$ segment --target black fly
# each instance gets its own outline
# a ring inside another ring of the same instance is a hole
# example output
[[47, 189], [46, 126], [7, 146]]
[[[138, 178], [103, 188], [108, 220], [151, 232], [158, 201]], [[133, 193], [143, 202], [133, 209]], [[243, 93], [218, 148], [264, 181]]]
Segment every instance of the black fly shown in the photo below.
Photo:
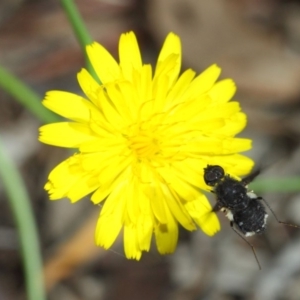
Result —
[[230, 220], [230, 224], [233, 230], [251, 246], [251, 247], [260, 270], [261, 267], [255, 252], [254, 246], [247, 241], [241, 234], [247, 237], [255, 234], [259, 234], [264, 232], [266, 228], [266, 223], [268, 215], [264, 206], [261, 201], [263, 201], [270, 210], [278, 222], [289, 226], [300, 227], [295, 225], [279, 221], [267, 202], [262, 197], [258, 197], [253, 191], [249, 191], [247, 186], [251, 182], [259, 175], [259, 170], [251, 174], [239, 181], [226, 174], [221, 166], [215, 165], [208, 165], [204, 170], [204, 180], [207, 185], [213, 187], [213, 191], [216, 195], [216, 203], [213, 209], [214, 212], [221, 211], [225, 213], [226, 217]]

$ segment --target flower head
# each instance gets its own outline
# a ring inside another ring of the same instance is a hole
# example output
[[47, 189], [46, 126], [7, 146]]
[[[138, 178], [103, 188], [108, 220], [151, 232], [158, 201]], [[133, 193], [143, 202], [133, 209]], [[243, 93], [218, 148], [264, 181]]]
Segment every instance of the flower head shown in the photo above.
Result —
[[129, 258], [139, 259], [143, 251], [149, 251], [152, 237], [154, 232], [157, 248], [161, 254], [172, 253], [176, 248], [179, 224], [191, 231], [196, 229], [197, 225], [208, 235], [214, 235], [220, 228], [218, 220], [203, 192], [208, 189], [203, 179], [203, 170], [209, 164], [221, 165], [226, 172], [237, 176], [247, 174], [253, 166], [253, 161], [240, 153], [251, 148], [251, 140], [234, 137], [246, 126], [246, 115], [242, 113], [238, 102], [230, 101], [236, 90], [234, 82], [228, 79], [217, 82], [221, 69], [214, 64], [198, 76], [190, 68], [180, 75], [181, 61], [181, 46], [179, 37], [172, 33], [168, 35], [160, 52], [154, 73], [150, 65], [142, 63], [139, 47], [134, 32], [121, 35], [119, 46], [119, 64], [104, 47], [96, 43], [87, 47], [87, 53], [98, 77], [103, 82], [100, 86], [84, 68], [78, 75], [78, 80], [85, 97], [62, 91], [52, 91], [47, 93], [43, 103], [49, 109], [71, 121], [45, 125], [40, 128], [40, 141], [51, 145], [78, 149], [77, 153], [54, 168], [45, 187], [53, 200], [65, 197], [74, 202], [91, 193], [91, 200], [96, 204], [104, 202], [96, 228], [95, 237], [97, 245], [110, 248], [123, 227], [125, 255]]

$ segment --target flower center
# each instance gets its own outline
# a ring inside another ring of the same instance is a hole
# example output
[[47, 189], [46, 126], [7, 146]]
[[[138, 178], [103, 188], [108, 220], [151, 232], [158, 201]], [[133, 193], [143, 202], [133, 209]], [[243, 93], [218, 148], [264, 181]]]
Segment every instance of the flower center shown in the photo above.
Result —
[[150, 159], [154, 156], [160, 152], [159, 141], [158, 137], [157, 136], [154, 132], [148, 131], [140, 130], [133, 136], [128, 138], [129, 142], [129, 146], [135, 153], [137, 157], [141, 159], [143, 158]]

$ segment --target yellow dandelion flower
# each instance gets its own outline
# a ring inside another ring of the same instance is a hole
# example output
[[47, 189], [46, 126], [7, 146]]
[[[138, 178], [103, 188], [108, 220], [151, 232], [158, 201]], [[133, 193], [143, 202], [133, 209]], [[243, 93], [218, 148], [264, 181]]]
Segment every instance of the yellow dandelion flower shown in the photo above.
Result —
[[189, 231], [195, 230], [197, 225], [208, 235], [214, 235], [220, 227], [217, 217], [203, 192], [208, 189], [203, 179], [203, 169], [209, 164], [221, 165], [227, 173], [237, 176], [247, 174], [253, 166], [253, 161], [239, 153], [251, 148], [251, 140], [234, 137], [246, 126], [246, 115], [242, 113], [238, 102], [230, 101], [236, 90], [234, 82], [229, 79], [216, 82], [222, 70], [214, 64], [198, 76], [190, 68], [180, 75], [181, 63], [181, 45], [179, 37], [172, 33], [167, 36], [159, 55], [154, 74], [149, 64], [143, 64], [138, 44], [134, 32], [121, 35], [119, 46], [119, 64], [102, 45], [95, 43], [87, 47], [88, 55], [97, 75], [103, 84], [99, 85], [86, 70], [82, 69], [78, 75], [78, 80], [85, 97], [62, 91], [51, 91], [47, 93], [43, 103], [46, 107], [71, 121], [45, 125], [40, 128], [40, 142], [61, 147], [76, 148], [78, 152], [54, 168], [45, 187], [53, 201], [65, 197], [74, 202], [91, 193], [91, 199], [95, 205], [105, 201], [100, 213], [95, 234], [96, 245], [109, 249], [123, 228], [125, 253], [128, 258], [140, 259], [142, 251], [149, 251], [153, 233], [158, 250], [162, 254], [172, 253], [176, 248], [179, 224]]

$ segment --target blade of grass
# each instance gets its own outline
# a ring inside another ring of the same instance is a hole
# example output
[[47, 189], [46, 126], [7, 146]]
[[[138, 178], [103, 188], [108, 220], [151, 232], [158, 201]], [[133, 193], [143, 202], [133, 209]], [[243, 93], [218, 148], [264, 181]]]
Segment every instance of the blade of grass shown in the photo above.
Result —
[[23, 181], [17, 169], [11, 160], [5, 152], [3, 144], [0, 139], [0, 176], [3, 186], [8, 197], [10, 206], [14, 217], [19, 235], [21, 250], [23, 258], [25, 279], [27, 291], [27, 296], [28, 300], [46, 300], [46, 296], [44, 290], [44, 285], [42, 273], [42, 261], [39, 244], [37, 229], [29, 198]]
[[93, 40], [89, 33], [77, 8], [74, 4], [74, 0], [61, 0], [61, 4], [72, 27], [76, 37], [81, 47], [84, 54], [85, 54], [86, 64], [88, 70], [93, 77], [101, 84], [100, 80], [97, 76], [90, 62], [86, 52], [86, 46], [92, 43], [94, 41]]
[[284, 193], [289, 192], [299, 192], [300, 190], [300, 177], [286, 177], [284, 178], [261, 178], [257, 180], [249, 185], [249, 188], [252, 189], [256, 192], [280, 192]]
[[41, 97], [38, 95], [25, 84], [18, 79], [2, 67], [0, 65], [0, 85], [8, 94], [12, 96], [21, 104], [40, 120], [41, 122], [46, 123], [58, 122], [61, 119], [44, 107], [41, 103]]

